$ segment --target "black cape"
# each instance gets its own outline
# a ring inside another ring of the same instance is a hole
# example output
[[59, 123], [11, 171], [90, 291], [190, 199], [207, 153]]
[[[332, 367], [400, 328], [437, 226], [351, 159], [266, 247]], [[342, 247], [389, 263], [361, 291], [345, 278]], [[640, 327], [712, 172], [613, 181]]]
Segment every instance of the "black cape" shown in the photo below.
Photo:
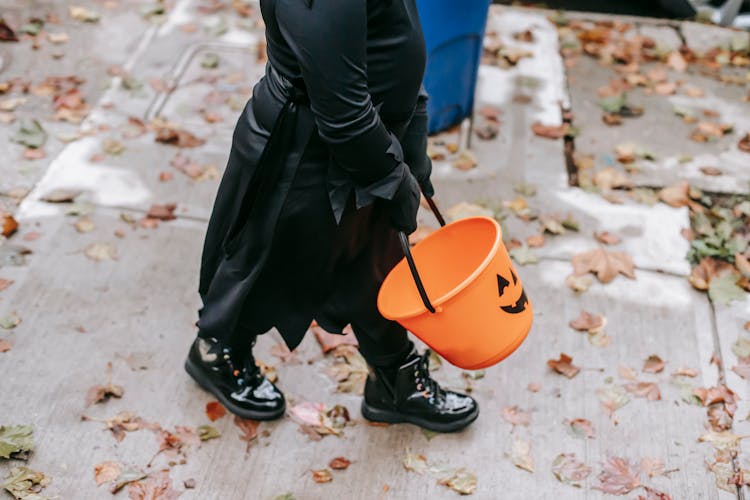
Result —
[[392, 198], [404, 167], [425, 158], [426, 124], [425, 95], [420, 92], [425, 60], [424, 40], [414, 0], [260, 0], [266, 30], [268, 61], [265, 75], [257, 85], [234, 130], [232, 148], [209, 223], [203, 251], [199, 290], [203, 303], [198, 324], [202, 334], [221, 338], [237, 330], [252, 335], [277, 327], [291, 350], [300, 342], [313, 318], [329, 331], [340, 332], [348, 322], [368, 331], [384, 330], [385, 319], [377, 312], [375, 296], [386, 274], [402, 256], [396, 233], [388, 224], [383, 201]]

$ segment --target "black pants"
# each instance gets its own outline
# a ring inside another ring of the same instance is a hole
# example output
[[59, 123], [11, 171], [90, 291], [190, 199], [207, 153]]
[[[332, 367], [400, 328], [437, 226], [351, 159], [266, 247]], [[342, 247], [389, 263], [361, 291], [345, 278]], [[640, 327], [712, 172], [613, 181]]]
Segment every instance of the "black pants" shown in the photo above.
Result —
[[[404, 328], [397, 323], [383, 318], [377, 309], [377, 293], [386, 275], [403, 255], [397, 234], [389, 225], [385, 207], [377, 202], [357, 210], [352, 199], [347, 207], [340, 223], [336, 223], [330, 203], [326, 181], [329, 157], [325, 146], [316, 135], [310, 141], [301, 159], [272, 236], [269, 240], [268, 256], [242, 307], [236, 327], [223, 331], [202, 331], [199, 335], [216, 338], [230, 345], [240, 355], [247, 352], [253, 338], [276, 327], [292, 349], [297, 346], [313, 318], [327, 331], [339, 334], [348, 323], [352, 325], [363, 356], [370, 364], [380, 367], [392, 366], [403, 361], [412, 347]], [[246, 165], [242, 156], [233, 146], [223, 182], [236, 176]], [[226, 200], [217, 199], [215, 207], [225, 205]], [[221, 304], [206, 304], [204, 299], [204, 307], [221, 307]]]

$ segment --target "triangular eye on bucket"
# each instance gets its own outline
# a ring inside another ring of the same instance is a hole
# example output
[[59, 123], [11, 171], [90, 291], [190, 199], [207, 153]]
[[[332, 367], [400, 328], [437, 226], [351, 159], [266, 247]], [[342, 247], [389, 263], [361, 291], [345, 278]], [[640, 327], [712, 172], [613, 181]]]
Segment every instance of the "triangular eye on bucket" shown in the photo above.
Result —
[[510, 282], [499, 274], [497, 274], [498, 290], [498, 296], [501, 296], [500, 297], [504, 294], [505, 288], [509, 286]]

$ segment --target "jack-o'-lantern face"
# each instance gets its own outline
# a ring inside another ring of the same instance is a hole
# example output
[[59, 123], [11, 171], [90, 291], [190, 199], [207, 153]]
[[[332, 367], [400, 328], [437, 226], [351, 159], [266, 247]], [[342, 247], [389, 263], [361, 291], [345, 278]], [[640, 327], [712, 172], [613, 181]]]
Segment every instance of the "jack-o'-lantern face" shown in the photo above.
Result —
[[501, 300], [500, 307], [504, 312], [511, 314], [517, 314], [525, 311], [528, 301], [523, 287], [519, 285], [518, 279], [512, 268], [510, 271], [512, 282], [497, 273], [498, 290], [498, 294]]

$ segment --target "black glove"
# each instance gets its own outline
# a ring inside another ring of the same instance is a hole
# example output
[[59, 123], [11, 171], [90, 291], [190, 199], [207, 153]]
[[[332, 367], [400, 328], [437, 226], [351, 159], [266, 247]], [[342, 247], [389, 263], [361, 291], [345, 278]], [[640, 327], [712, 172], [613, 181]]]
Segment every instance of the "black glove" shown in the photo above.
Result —
[[399, 185], [395, 193], [391, 199], [387, 200], [388, 212], [391, 225], [397, 230], [409, 234], [413, 233], [417, 228], [417, 212], [419, 208], [420, 200], [420, 190], [417, 181], [408, 168], [403, 168], [403, 174]]
[[423, 193], [426, 197], [430, 197], [434, 196], [434, 188], [430, 180], [432, 169], [432, 164], [431, 160], [427, 154], [428, 115], [426, 106], [427, 98], [426, 93], [421, 91], [419, 96], [414, 114], [401, 141], [402, 147], [404, 154], [404, 160], [409, 166], [412, 173], [418, 181]]

